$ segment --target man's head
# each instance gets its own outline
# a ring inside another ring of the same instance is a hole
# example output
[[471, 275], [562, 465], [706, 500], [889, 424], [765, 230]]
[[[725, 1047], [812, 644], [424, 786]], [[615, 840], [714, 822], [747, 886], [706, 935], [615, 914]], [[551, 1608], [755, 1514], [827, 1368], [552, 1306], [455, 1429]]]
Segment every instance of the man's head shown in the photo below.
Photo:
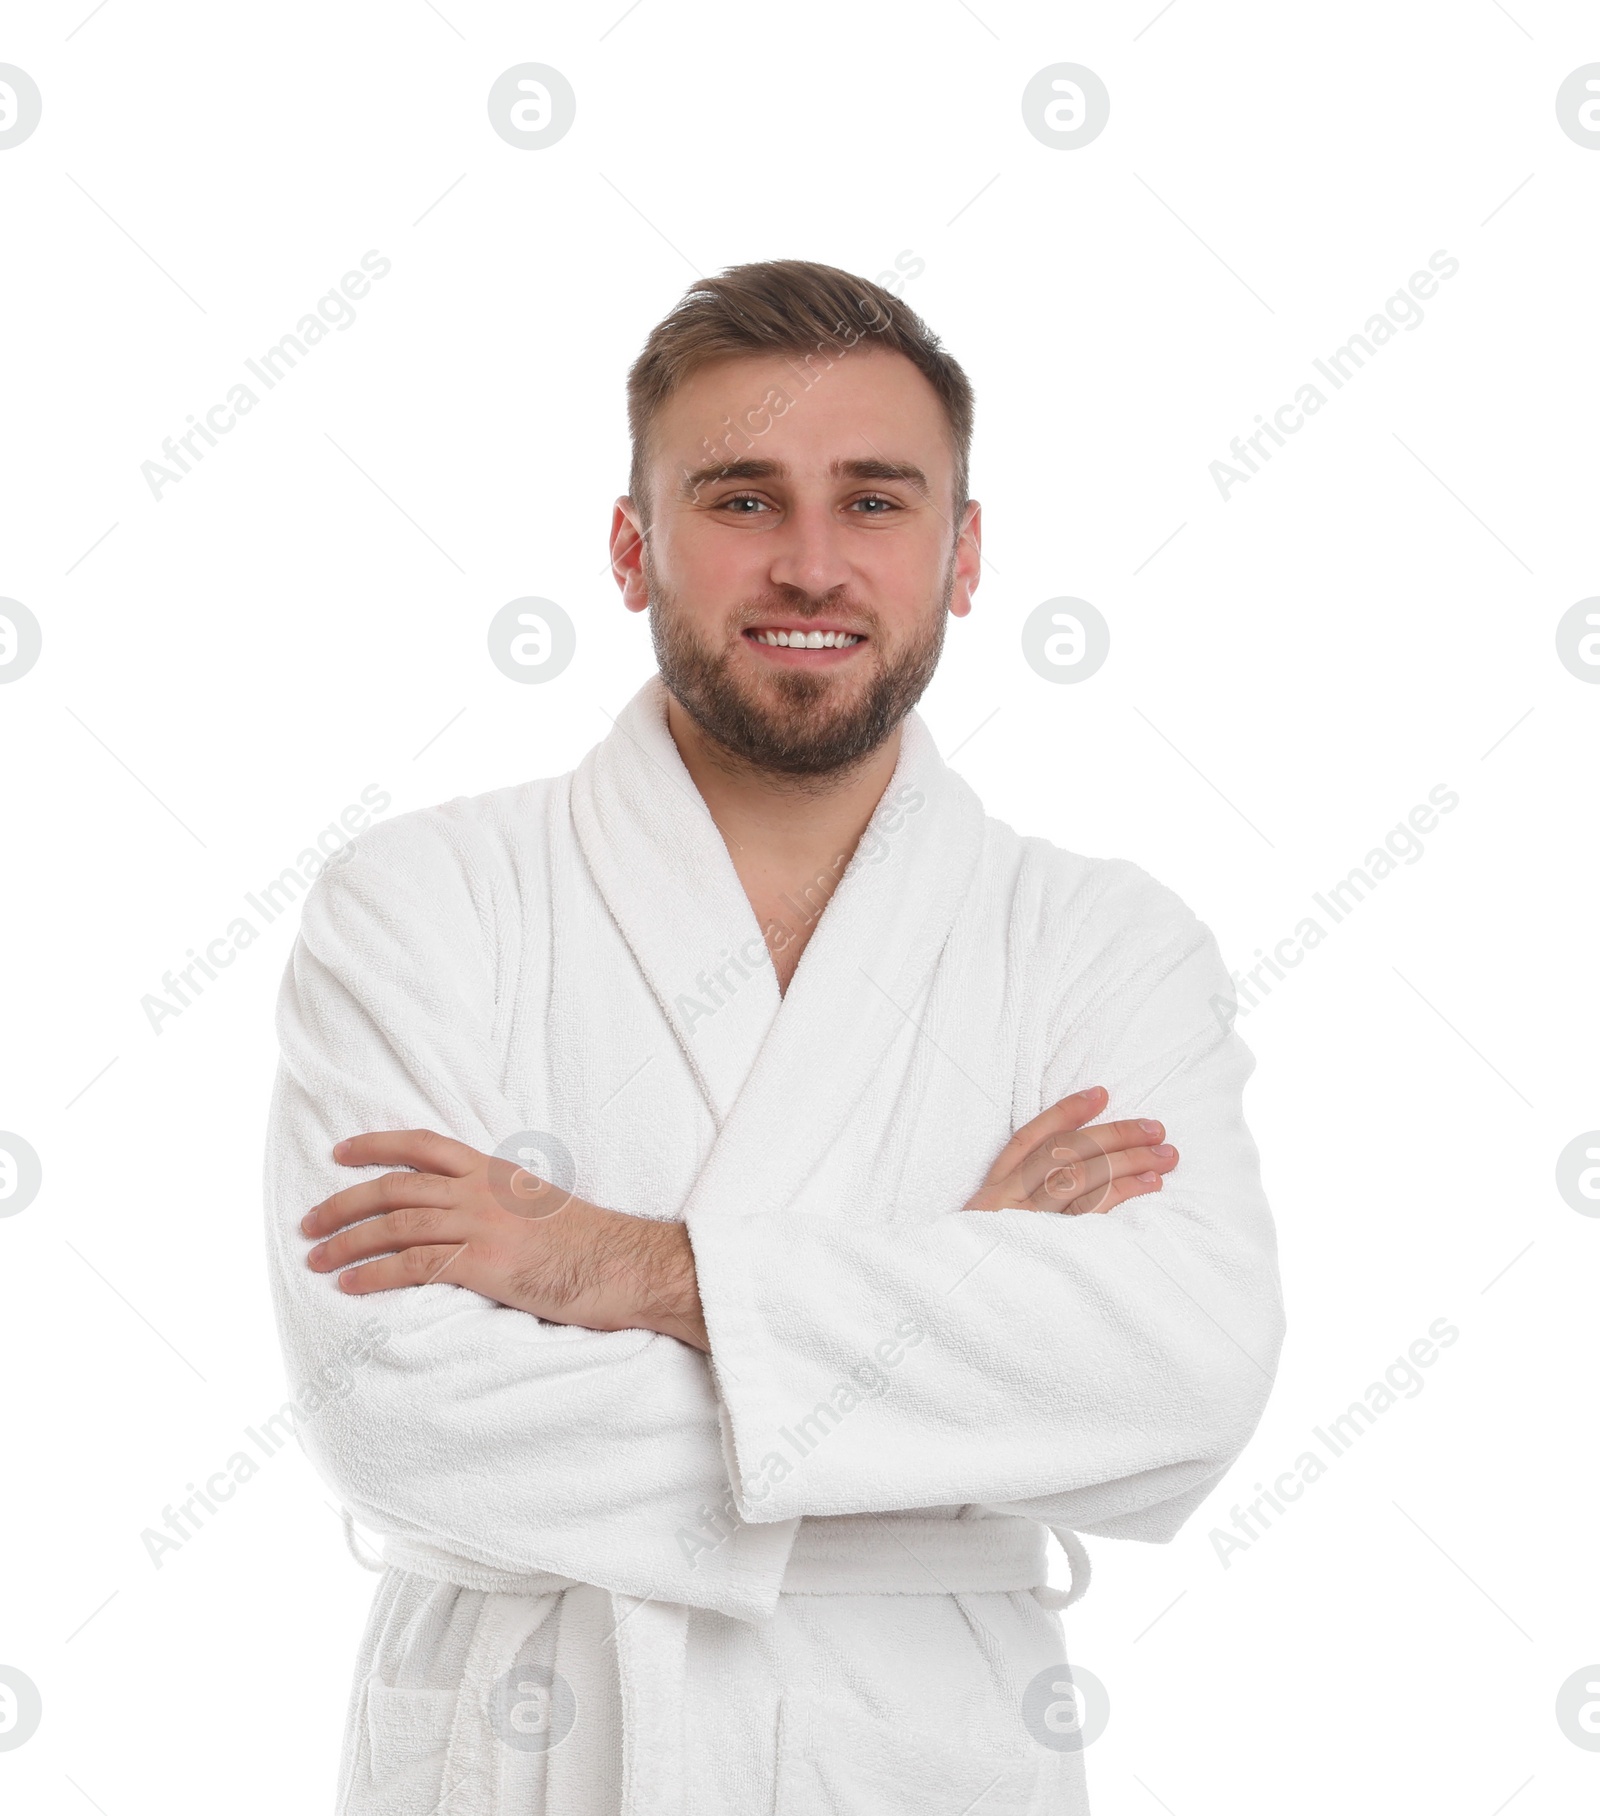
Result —
[[886, 289], [830, 267], [796, 261], [741, 266], [693, 286], [653, 332], [628, 376], [633, 455], [629, 497], [618, 501], [612, 532], [613, 563], [628, 606], [652, 611], [652, 634], [664, 683], [703, 733], [734, 762], [798, 779], [845, 774], [889, 737], [926, 688], [940, 654], [946, 613], [966, 615], [978, 575], [978, 507], [966, 495], [974, 399], [966, 377], [916, 315]]

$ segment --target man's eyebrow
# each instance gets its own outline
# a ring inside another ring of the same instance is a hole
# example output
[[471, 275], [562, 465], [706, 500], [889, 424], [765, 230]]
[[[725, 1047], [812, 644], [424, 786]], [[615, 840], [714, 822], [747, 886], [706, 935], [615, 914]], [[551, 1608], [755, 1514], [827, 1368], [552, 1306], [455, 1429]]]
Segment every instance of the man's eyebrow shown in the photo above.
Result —
[[[747, 458], [685, 471], [680, 495], [692, 499], [704, 486], [718, 482], [751, 482], [769, 479], [788, 479], [791, 473], [786, 463], [771, 459]], [[892, 461], [875, 458], [835, 459], [829, 470], [831, 477], [870, 481], [908, 483], [925, 495], [932, 496], [926, 473], [914, 463]]]

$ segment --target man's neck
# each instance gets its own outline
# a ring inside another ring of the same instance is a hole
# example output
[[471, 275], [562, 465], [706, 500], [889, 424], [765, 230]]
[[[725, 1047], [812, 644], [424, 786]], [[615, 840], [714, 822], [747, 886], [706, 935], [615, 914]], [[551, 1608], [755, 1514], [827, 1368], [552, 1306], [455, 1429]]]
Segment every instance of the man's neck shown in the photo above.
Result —
[[782, 992], [787, 988], [801, 954], [893, 774], [900, 750], [900, 727], [860, 764], [834, 778], [794, 777], [736, 762], [716, 748], [678, 703], [668, 695], [668, 726], [685, 766], [724, 839], [768, 947]]

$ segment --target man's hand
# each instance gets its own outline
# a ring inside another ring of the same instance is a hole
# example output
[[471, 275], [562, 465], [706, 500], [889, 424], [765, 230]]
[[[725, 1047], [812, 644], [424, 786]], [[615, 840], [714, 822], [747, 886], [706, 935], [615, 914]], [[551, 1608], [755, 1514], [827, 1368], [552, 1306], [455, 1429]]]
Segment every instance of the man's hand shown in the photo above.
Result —
[[459, 1285], [546, 1320], [601, 1330], [640, 1328], [667, 1334], [700, 1349], [709, 1349], [687, 1233], [682, 1226], [603, 1209], [543, 1181], [516, 1163], [488, 1155], [434, 1131], [366, 1133], [337, 1143], [332, 1154], [342, 1165], [406, 1167], [336, 1193], [308, 1211], [300, 1226], [306, 1235], [321, 1238], [306, 1259], [319, 1273], [340, 1270], [339, 1290], [357, 1294], [438, 1282]]
[[1069, 1213], [1104, 1212], [1132, 1197], [1160, 1190], [1162, 1175], [1177, 1165], [1177, 1150], [1164, 1143], [1164, 1126], [1155, 1120], [1120, 1121], [1085, 1127], [1108, 1100], [1103, 1088], [1095, 1086], [1066, 1097], [1024, 1126], [1001, 1152], [982, 1185], [963, 1209], [989, 1211], [1011, 1208]]

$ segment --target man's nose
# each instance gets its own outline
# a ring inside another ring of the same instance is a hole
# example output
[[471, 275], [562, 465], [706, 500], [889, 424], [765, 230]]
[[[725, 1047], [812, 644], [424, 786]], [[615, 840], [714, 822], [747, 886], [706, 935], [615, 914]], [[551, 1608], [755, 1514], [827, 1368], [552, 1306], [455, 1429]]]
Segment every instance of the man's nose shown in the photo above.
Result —
[[772, 535], [769, 575], [775, 585], [792, 588], [820, 600], [850, 580], [852, 569], [846, 548], [848, 528], [839, 523], [831, 505], [820, 503], [792, 505], [785, 521]]

